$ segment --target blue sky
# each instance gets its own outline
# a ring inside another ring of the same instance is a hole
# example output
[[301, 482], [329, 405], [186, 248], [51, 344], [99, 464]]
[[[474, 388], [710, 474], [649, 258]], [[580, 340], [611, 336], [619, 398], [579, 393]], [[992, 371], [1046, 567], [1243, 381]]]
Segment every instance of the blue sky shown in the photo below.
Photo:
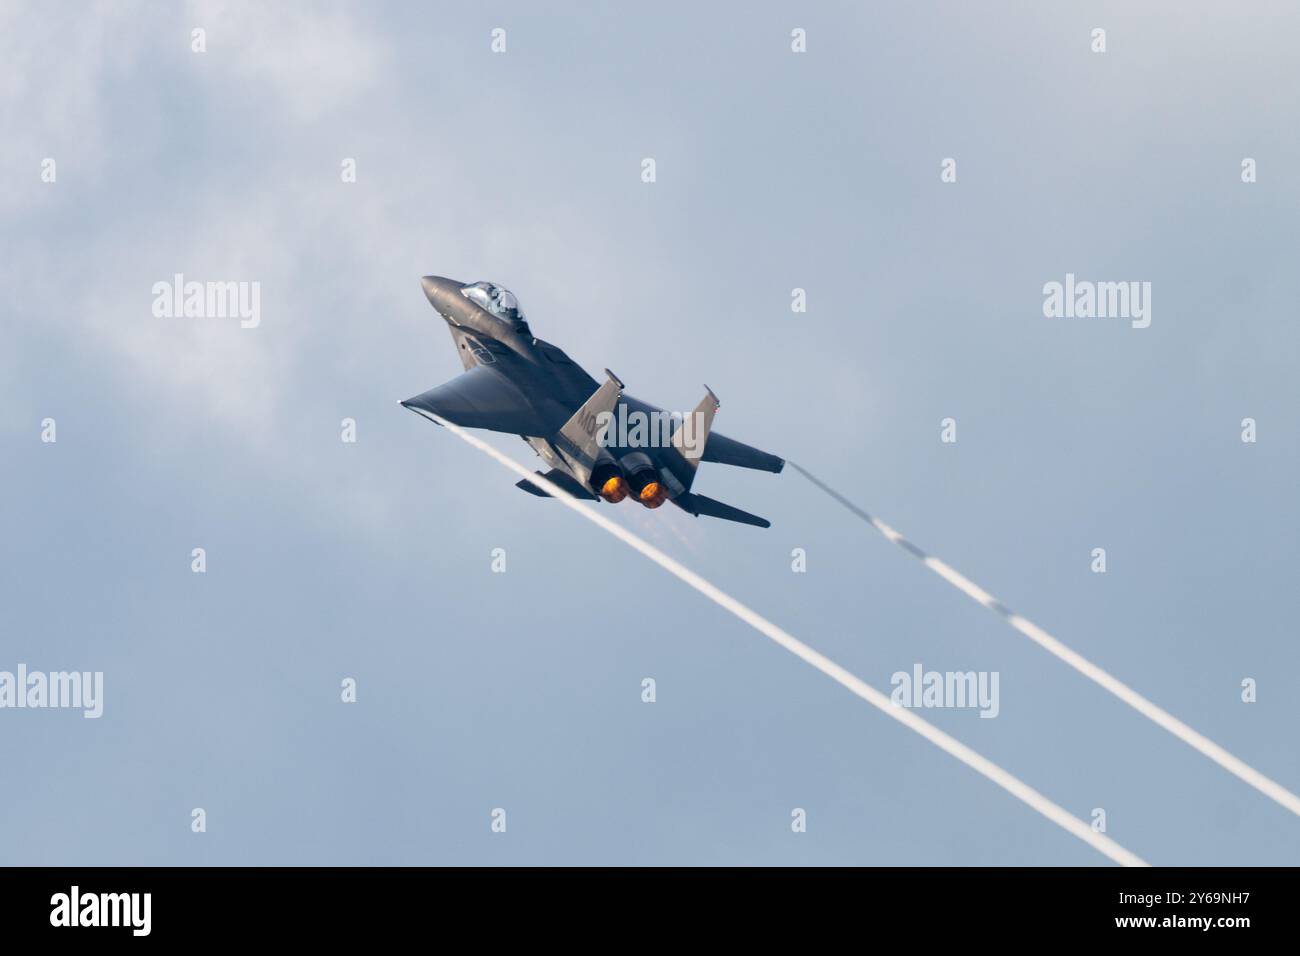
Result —
[[[520, 493], [501, 468], [395, 403], [460, 372], [449, 337], [421, 294], [421, 274], [499, 281], [519, 295], [533, 330], [597, 374], [612, 367], [635, 396], [689, 410], [707, 382], [722, 399], [718, 430], [799, 462], [1090, 658], [1293, 791], [1299, 788], [1295, 567], [1300, 556], [1293, 269], [1300, 188], [1294, 6], [1176, 5], [844, 4], [541, 10], [530, 4], [6, 5], [0, 16], [1, 437], [0, 668], [103, 670], [105, 713], [0, 710], [0, 862], [103, 864], [1105, 864], [1105, 859], [562, 508]], [[772, 519], [769, 531], [625, 505], [605, 511], [880, 689], [911, 666], [1000, 673], [1000, 715], [931, 710], [922, 714], [1083, 818], [1104, 807], [1110, 836], [1155, 864], [1296, 864], [1300, 822], [1025, 640], [902, 554], [799, 478], [705, 466], [696, 489]], [[1152, 282], [1152, 325], [1044, 318], [1042, 286], [1065, 276]], [[154, 317], [151, 286], [174, 275], [261, 282], [261, 323]], [[519, 439], [494, 435], [498, 448], [535, 463]], [[208, 573], [190, 573], [192, 548], [206, 548]], [[792, 28], [807, 30], [808, 53], [790, 53]], [[1258, 160], [1258, 183], [1241, 183], [1242, 158]], [[508, 810], [508, 832], [489, 831], [492, 808]], [[339, 702], [342, 678], [358, 681], [357, 703]], [[957, 159], [958, 182], [939, 182], [944, 157]], [[791, 549], [806, 549], [808, 573], [791, 573]], [[808, 811], [807, 833], [790, 832], [793, 807]], [[357, 420], [358, 442], [340, 442], [342, 418]], [[207, 833], [190, 832], [192, 808], [207, 810]], [[1258, 442], [1240, 441], [1242, 418], [1258, 421]], [[957, 420], [958, 442], [939, 441], [943, 418]], [[657, 703], [641, 703], [642, 678], [657, 680]], [[657, 182], [640, 182], [642, 158], [656, 158]], [[42, 419], [57, 420], [57, 443], [40, 442]], [[1089, 570], [1094, 547], [1107, 549], [1106, 574]], [[807, 289], [808, 312], [790, 311], [794, 287]], [[1090, 52], [1093, 28], [1107, 29], [1107, 52]], [[506, 549], [508, 572], [491, 573], [492, 549]], [[488, 48], [495, 27], [507, 30], [507, 53]]]

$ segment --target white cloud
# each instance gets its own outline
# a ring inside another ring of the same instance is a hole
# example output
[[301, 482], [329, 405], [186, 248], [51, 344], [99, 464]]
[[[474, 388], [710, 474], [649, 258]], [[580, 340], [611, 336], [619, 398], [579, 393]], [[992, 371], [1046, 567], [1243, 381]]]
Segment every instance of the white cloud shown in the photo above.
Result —
[[381, 40], [367, 24], [342, 5], [313, 5], [309, 7], [274, 3], [232, 3], [221, 0], [195, 0], [188, 8], [193, 25], [207, 30], [207, 64], [217, 85], [228, 94], [232, 77], [239, 85], [233, 88], [255, 100], [265, 90], [287, 107], [291, 117], [298, 122], [310, 122], [355, 99], [374, 85], [386, 58]]

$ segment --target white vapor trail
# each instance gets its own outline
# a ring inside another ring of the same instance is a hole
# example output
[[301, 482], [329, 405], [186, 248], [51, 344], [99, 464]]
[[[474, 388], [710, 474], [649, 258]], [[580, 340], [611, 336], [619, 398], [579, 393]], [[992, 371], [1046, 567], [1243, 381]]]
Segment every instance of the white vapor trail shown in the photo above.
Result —
[[1300, 815], [1300, 800], [1298, 796], [1178, 719], [1032, 622], [1015, 613], [997, 599], [941, 560], [927, 554], [886, 523], [862, 510], [794, 462], [787, 462], [811, 482], [871, 525], [887, 539], [913, 556], [948, 583], [980, 604], [1002, 616], [1010, 626], [1160, 726], [1248, 784], [1295, 814]]
[[570, 509], [621, 540], [747, 624], [832, 679], [891, 718], [898, 721], [981, 774], [1054, 823], [1114, 861], [1125, 866], [1147, 866], [1143, 860], [1107, 836], [1095, 830], [1004, 769], [907, 709], [891, 703], [889, 697], [771, 622], [636, 535], [579, 501], [561, 488], [470, 433], [432, 413], [415, 409], [550, 495]]

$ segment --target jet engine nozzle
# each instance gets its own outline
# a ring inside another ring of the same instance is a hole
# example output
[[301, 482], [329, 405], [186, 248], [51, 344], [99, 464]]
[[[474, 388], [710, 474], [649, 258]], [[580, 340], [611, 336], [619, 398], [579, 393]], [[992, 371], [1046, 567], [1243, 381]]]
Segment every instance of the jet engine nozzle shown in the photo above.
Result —
[[666, 499], [667, 493], [663, 485], [657, 481], [651, 481], [643, 486], [638, 495], [638, 501], [644, 506], [651, 509], [660, 507]]
[[622, 469], [617, 465], [611, 462], [601, 463], [593, 472], [590, 483], [594, 491], [602, 498], [612, 504], [619, 503], [628, 496], [630, 489]]
[[635, 495], [638, 502], [648, 508], [658, 508], [667, 498], [667, 490], [652, 462], [644, 452], [634, 452], [620, 459], [621, 468], [626, 477], [631, 493]]
[[613, 476], [603, 483], [598, 493], [602, 498], [611, 503], [619, 503], [627, 497], [629, 489], [625, 479], [620, 476]]

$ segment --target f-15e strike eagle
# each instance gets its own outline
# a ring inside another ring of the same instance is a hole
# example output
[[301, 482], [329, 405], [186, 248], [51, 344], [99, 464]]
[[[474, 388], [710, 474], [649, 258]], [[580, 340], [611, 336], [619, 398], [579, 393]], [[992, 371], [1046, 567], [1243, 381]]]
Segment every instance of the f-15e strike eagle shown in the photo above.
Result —
[[[690, 490], [701, 461], [780, 473], [784, 460], [710, 430], [718, 400], [709, 389], [696, 410], [688, 416], [673, 415], [623, 393], [623, 383], [606, 369], [607, 380], [601, 385], [560, 349], [533, 336], [513, 293], [490, 282], [463, 283], [438, 276], [425, 276], [421, 282], [429, 302], [448, 326], [466, 372], [400, 404], [435, 421], [439, 418], [456, 425], [520, 435], [551, 468], [541, 476], [578, 498], [618, 503], [629, 497], [647, 508], [658, 508], [666, 499], [694, 516], [704, 515], [769, 528], [769, 521]], [[517, 486], [535, 495], [550, 497], [545, 491], [523, 479]]]

